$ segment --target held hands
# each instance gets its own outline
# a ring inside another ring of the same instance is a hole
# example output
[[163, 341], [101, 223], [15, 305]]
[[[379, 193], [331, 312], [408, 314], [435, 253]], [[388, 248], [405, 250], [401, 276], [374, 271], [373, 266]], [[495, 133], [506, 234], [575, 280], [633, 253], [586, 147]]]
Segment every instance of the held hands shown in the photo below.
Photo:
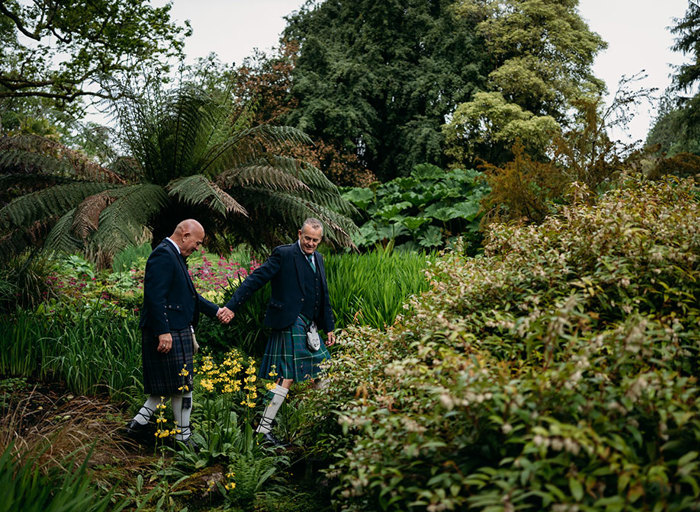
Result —
[[333, 331], [327, 333], [327, 339], [325, 343], [326, 346], [331, 346], [336, 343], [334, 342], [336, 341], [335, 334]]
[[226, 307], [223, 307], [218, 310], [217, 314], [217, 318], [222, 324], [226, 325], [234, 318], [235, 314], [231, 310]]

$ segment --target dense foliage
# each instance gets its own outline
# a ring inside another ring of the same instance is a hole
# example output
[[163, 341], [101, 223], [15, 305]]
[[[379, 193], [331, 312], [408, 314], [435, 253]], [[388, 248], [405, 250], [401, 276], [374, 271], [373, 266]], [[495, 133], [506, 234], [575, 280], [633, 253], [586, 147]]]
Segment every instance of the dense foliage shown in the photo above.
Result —
[[699, 208], [697, 190], [691, 181], [642, 182], [635, 178], [606, 193], [597, 204], [565, 207], [538, 227], [493, 226], [482, 258], [448, 255], [427, 272], [433, 290], [410, 301], [407, 312], [386, 334], [366, 328], [349, 329], [329, 370], [329, 383], [322, 393], [308, 393], [326, 413], [317, 420], [327, 432], [315, 446], [335, 459], [327, 474], [336, 481], [335, 503], [345, 510], [620, 510], [688, 510], [700, 504], [700, 470], [697, 447], [700, 440], [700, 391], [697, 380], [700, 365]]
[[478, 230], [481, 218], [480, 201], [489, 191], [480, 172], [455, 169], [447, 171], [427, 163], [415, 167], [409, 176], [392, 180], [383, 184], [374, 184], [371, 188], [358, 187], [344, 190], [343, 196], [355, 205], [363, 215], [358, 223], [360, 229], [353, 239], [356, 245], [362, 248], [372, 247], [379, 244], [398, 248], [430, 250], [444, 247], [460, 236], [467, 241], [469, 252], [474, 253], [480, 246], [481, 236]]
[[290, 16], [284, 37], [300, 42], [300, 53], [294, 70], [293, 93], [299, 104], [287, 117], [288, 123], [356, 155], [362, 164], [384, 181], [406, 174], [417, 164], [426, 162], [443, 165], [441, 125], [457, 103], [467, 101], [484, 82], [486, 55], [474, 32], [474, 23], [454, 16], [454, 0], [426, 2], [421, 0], [357, 1], [332, 0], [323, 2], [308, 2], [296, 15]]
[[67, 102], [86, 96], [111, 97], [110, 92], [100, 88], [107, 79], [131, 76], [134, 70], [143, 67], [155, 75], [167, 72], [170, 58], [182, 55], [183, 39], [191, 33], [189, 26], [179, 27], [170, 19], [171, 4], [153, 8], [146, 0], [128, 0], [117, 2], [101, 0], [63, 2], [56, 0], [24, 2], [11, 0], [0, 2], [0, 33], [3, 42], [0, 46], [0, 99], [31, 96], [51, 98]]
[[677, 67], [672, 77], [673, 83], [660, 103], [654, 124], [647, 137], [647, 145], [659, 144], [659, 149], [670, 156], [683, 152], [700, 154], [700, 95], [695, 87], [700, 79], [700, 5], [693, 1], [689, 1], [687, 9], [683, 18], [675, 19], [675, 25], [671, 27], [671, 31], [676, 37], [673, 49], [690, 57], [690, 61]]

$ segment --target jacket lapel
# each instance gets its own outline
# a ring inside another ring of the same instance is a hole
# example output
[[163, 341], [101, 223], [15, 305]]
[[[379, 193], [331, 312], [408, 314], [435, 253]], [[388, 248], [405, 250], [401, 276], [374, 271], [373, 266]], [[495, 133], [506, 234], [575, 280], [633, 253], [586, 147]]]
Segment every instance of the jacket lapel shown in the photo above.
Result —
[[195, 293], [195, 288], [190, 276], [184, 259], [181, 254], [177, 250], [168, 240], [164, 240], [163, 242], [169, 249], [178, 263], [179, 266], [184, 275], [186, 281], [191, 290]]
[[303, 289], [304, 290], [302, 278], [304, 268], [303, 264], [308, 266], [308, 263], [303, 254], [300, 247], [297, 244], [294, 253], [295, 254], [294, 259], [295, 263], [297, 280], [299, 288], [303, 293]]

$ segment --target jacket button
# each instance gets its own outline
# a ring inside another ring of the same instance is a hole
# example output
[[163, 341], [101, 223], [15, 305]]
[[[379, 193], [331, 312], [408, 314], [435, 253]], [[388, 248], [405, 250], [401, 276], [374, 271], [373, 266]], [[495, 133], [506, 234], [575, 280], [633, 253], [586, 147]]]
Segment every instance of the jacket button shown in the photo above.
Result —
[[303, 299], [302, 297], [301, 302], [304, 302], [304, 298]]

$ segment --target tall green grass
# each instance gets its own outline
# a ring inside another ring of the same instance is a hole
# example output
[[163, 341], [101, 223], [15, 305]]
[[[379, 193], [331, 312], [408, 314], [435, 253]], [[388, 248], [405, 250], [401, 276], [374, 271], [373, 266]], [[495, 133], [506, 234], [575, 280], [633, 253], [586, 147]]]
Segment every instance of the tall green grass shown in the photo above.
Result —
[[[112, 503], [112, 493], [103, 493], [97, 489], [86, 472], [89, 455], [76, 471], [64, 472], [55, 468], [44, 474], [39, 466], [37, 454], [19, 459], [13, 453], [13, 445], [9, 444], [0, 455], [0, 512], [62, 512], [66, 511], [101, 512], [108, 510], [118, 511], [123, 509], [126, 504], [125, 499], [118, 503]], [[73, 462], [69, 459], [66, 463], [66, 467], [70, 467]]]
[[429, 256], [418, 252], [376, 250], [365, 254], [331, 254], [324, 257], [330, 296], [336, 318], [337, 327], [342, 328], [355, 322], [381, 329], [392, 324], [409, 296], [429, 289], [423, 271], [427, 264]]
[[152, 250], [150, 242], [146, 242], [138, 246], [129, 246], [115, 255], [112, 264], [112, 270], [115, 272], [125, 272], [132, 268], [132, 267], [137, 261], [142, 260], [145, 262]]
[[94, 303], [69, 312], [59, 310], [38, 312], [18, 309], [12, 317], [6, 318], [0, 323], [0, 373], [6, 375], [23, 376], [64, 381], [71, 391], [81, 394], [104, 392], [117, 399], [131, 395], [140, 384], [141, 361], [140, 334], [135, 317], [121, 317], [118, 310]]

